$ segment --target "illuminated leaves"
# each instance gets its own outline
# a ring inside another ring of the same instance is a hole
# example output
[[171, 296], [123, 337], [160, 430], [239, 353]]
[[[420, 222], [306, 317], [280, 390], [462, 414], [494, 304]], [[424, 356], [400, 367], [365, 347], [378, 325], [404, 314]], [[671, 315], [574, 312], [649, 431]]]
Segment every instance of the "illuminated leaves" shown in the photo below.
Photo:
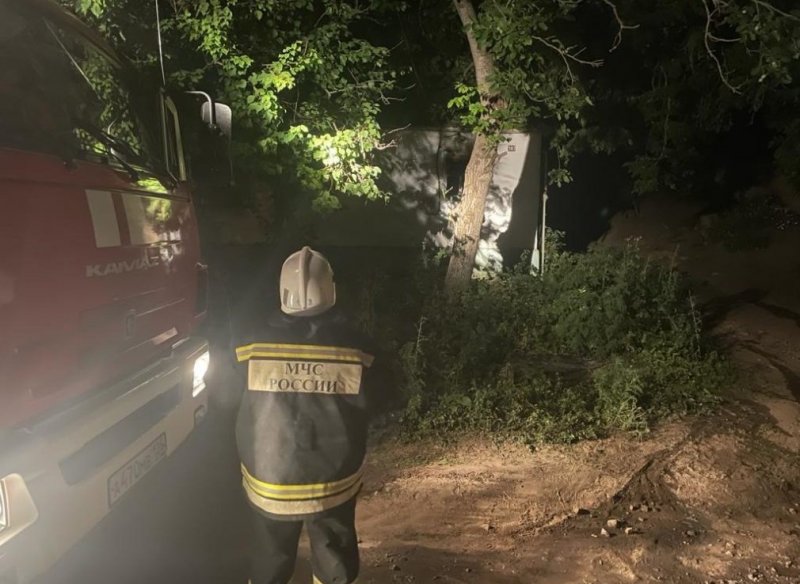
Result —
[[105, 0], [78, 0], [77, 4], [77, 8], [80, 13], [94, 15], [92, 16], [98, 17], [102, 15], [105, 9]]
[[[167, 74], [171, 85], [187, 89], [211, 89], [217, 98], [231, 104], [243, 141], [234, 148], [249, 172], [291, 176], [317, 195], [315, 206], [322, 208], [336, 207], [341, 194], [374, 198], [381, 195], [375, 181], [380, 171], [372, 163], [372, 152], [381, 140], [377, 117], [395, 87], [396, 74], [388, 64], [389, 49], [374, 44], [362, 35], [375, 15], [387, 10], [403, 10], [402, 3], [381, 1], [309, 0], [176, 0], [160, 3]], [[151, 2], [145, 6], [132, 0], [75, 0], [81, 13], [94, 15], [100, 27], [113, 25], [124, 32], [148, 22], [150, 41], [155, 39], [155, 25]], [[144, 40], [139, 48], [149, 47], [152, 65], [154, 45]], [[132, 48], [130, 42], [125, 42], [126, 51]]]

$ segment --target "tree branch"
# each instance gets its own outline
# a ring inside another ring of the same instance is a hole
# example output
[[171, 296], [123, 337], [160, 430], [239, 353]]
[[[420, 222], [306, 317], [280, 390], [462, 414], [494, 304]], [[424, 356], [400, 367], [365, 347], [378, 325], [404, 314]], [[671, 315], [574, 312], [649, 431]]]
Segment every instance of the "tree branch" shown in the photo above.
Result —
[[621, 18], [616, 5], [610, 0], [602, 0], [606, 5], [610, 7], [618, 26], [618, 30], [613, 43], [608, 53], [610, 53], [616, 50], [622, 42], [622, 35], [624, 30], [631, 30], [639, 28], [640, 25], [626, 25]]
[[563, 60], [571, 80], [574, 82], [575, 78], [570, 65], [570, 61], [583, 65], [587, 65], [593, 67], [599, 67], [603, 65], [603, 60], [585, 60], [580, 58], [577, 53], [572, 52], [573, 47], [564, 47], [558, 39], [548, 39], [538, 36], [533, 36], [533, 38], [557, 53]]
[[709, 39], [715, 42], [728, 43], [735, 43], [743, 41], [741, 37], [731, 38], [724, 38], [718, 37], [710, 33], [708, 35]]
[[411, 126], [410, 122], [409, 124], [396, 128], [386, 131], [383, 136], [385, 137], [395, 133], [401, 132], [411, 127]]
[[[713, 60], [717, 68], [720, 78], [724, 85], [730, 89], [735, 94], [740, 94], [739, 88], [732, 85], [725, 74], [721, 61], [713, 51], [709, 42], [712, 36], [710, 30], [713, 18], [713, 14], [717, 11], [716, 7], [713, 13], [709, 8], [706, 0], [701, 0], [706, 13], [706, 19], [704, 39], [704, 43], [707, 53]], [[753, 0], [757, 2], [761, 0]]]
[[490, 83], [489, 79], [494, 72], [494, 63], [487, 51], [480, 47], [471, 29], [474, 25], [477, 19], [474, 7], [470, 0], [453, 0], [454, 6], [464, 28], [470, 48], [472, 58], [475, 68], [477, 86], [480, 94], [485, 95], [490, 94]]
[[752, 0], [757, 6], [761, 6], [771, 11], [784, 17], [795, 21], [800, 22], [800, 17], [786, 12], [776, 7], [770, 3], [764, 0]]

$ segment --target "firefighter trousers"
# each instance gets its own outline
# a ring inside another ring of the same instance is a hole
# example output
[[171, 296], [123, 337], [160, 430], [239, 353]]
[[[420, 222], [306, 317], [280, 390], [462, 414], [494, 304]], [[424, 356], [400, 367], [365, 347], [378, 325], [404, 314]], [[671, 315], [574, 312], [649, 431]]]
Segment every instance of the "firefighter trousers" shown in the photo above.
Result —
[[351, 584], [356, 581], [359, 570], [358, 541], [355, 526], [355, 496], [350, 501], [304, 520], [292, 521], [273, 519], [255, 511], [255, 523], [256, 547], [254, 551], [251, 584], [288, 584], [294, 572], [300, 535], [305, 524], [310, 541], [312, 567], [316, 584]]

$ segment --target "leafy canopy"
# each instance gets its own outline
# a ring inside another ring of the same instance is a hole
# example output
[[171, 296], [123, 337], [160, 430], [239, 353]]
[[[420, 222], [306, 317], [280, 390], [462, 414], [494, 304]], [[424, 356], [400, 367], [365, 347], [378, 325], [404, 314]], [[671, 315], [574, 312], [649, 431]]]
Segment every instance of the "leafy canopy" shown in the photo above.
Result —
[[[686, 188], [707, 169], [705, 157], [714, 137], [729, 131], [743, 116], [757, 117], [770, 129], [771, 147], [780, 171], [800, 182], [796, 161], [800, 149], [800, 122], [795, 114], [800, 99], [796, 82], [800, 69], [800, 9], [790, 0], [669, 0], [652, 4], [633, 0], [474, 0], [477, 18], [472, 32], [494, 59], [493, 96], [478, 96], [468, 45], [451, 2], [371, 0], [160, 0], [167, 77], [172, 86], [184, 89], [206, 89], [231, 105], [236, 116], [235, 158], [246, 172], [262, 176], [282, 176], [313, 193], [316, 208], [336, 208], [341, 195], [380, 198], [375, 153], [391, 140], [385, 129], [458, 120], [479, 133], [497, 135], [501, 130], [538, 124], [550, 132], [555, 155], [550, 177], [555, 183], [570, 182], [569, 160], [577, 151], [587, 148], [599, 153], [623, 148], [637, 191]], [[62, 0], [74, 6], [122, 48], [144, 70], [157, 71], [154, 3], [131, 0]]]
[[[381, 132], [377, 117], [382, 105], [387, 103], [396, 85], [397, 73], [388, 65], [389, 48], [372, 43], [365, 35], [371, 21], [388, 11], [402, 9], [402, 3], [377, 1], [347, 2], [336, 0], [177, 0], [159, 3], [168, 86], [179, 89], [206, 89], [233, 107], [239, 136], [236, 141], [237, 159], [252, 173], [270, 175], [291, 174], [300, 184], [315, 193], [315, 205], [324, 209], [338, 206], [338, 194], [376, 198], [381, 195], [375, 181], [379, 173], [372, 156], [381, 143]], [[77, 0], [77, 9], [106, 33], [143, 69], [157, 67], [154, 3], [129, 0]]]

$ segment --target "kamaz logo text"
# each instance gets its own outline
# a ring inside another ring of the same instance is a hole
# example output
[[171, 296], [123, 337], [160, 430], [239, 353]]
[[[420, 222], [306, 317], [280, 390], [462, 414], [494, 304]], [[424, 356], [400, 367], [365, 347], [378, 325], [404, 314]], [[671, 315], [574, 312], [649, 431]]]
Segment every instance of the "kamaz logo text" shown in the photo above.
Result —
[[111, 275], [120, 274], [150, 269], [158, 266], [158, 262], [150, 260], [146, 258], [141, 258], [128, 261], [121, 261], [104, 264], [98, 264], [86, 265], [86, 277], [101, 277]]

